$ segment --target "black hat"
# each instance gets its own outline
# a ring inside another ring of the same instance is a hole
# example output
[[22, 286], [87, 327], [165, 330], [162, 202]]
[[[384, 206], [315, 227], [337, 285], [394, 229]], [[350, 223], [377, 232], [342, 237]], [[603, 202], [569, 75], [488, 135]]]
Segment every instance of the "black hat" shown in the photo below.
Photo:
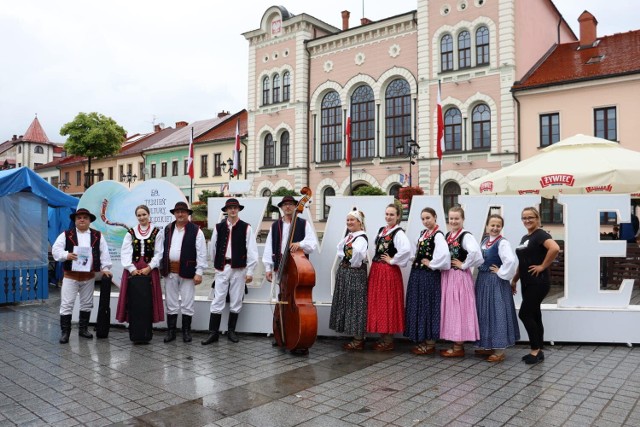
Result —
[[238, 200], [235, 198], [231, 198], [226, 201], [225, 205], [220, 209], [224, 212], [226, 212], [227, 208], [230, 207], [238, 207], [240, 211], [244, 209], [244, 206], [240, 204]]
[[190, 214], [189, 215], [193, 214], [193, 210], [191, 210], [187, 204], [187, 203], [181, 201], [176, 203], [174, 208], [170, 210], [170, 213], [173, 214], [177, 210], [181, 210], [186, 211]]
[[70, 219], [75, 222], [75, 219], [76, 215], [83, 214], [88, 215], [90, 218], [90, 222], [94, 222], [96, 220], [96, 216], [91, 213], [88, 209], [84, 208], [80, 208], [75, 212], [70, 215]]
[[285, 196], [284, 196], [282, 200], [277, 204], [278, 207], [282, 207], [282, 205], [288, 202], [292, 202], [297, 205], [298, 203], [298, 201], [293, 197], [289, 195]]

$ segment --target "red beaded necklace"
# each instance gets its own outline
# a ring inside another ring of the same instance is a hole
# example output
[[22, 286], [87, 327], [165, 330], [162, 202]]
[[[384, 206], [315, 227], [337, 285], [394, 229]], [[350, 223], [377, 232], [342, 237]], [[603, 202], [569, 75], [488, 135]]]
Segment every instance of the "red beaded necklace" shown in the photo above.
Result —
[[502, 238], [502, 235], [498, 235], [492, 242], [489, 237], [486, 242], [485, 245], [487, 249], [494, 245], [497, 242]]
[[147, 229], [143, 231], [140, 225], [140, 223], [137, 228], [140, 235], [143, 237], [147, 236], [150, 232], [152, 228], [150, 222], [149, 225]]
[[435, 234], [435, 233], [439, 228], [439, 227], [436, 223], [436, 226], [431, 231], [427, 229], [423, 234], [420, 239], [421, 240], [425, 240], [429, 238]]
[[455, 234], [451, 233], [447, 239], [447, 243], [450, 244], [454, 242], [458, 237], [462, 231], [464, 229], [460, 228]]

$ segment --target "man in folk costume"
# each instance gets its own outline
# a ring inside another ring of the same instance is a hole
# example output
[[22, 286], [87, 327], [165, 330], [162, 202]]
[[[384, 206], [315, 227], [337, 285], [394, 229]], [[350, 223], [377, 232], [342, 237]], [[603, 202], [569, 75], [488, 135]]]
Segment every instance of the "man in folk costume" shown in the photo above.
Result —
[[244, 208], [236, 198], [229, 198], [222, 209], [228, 217], [216, 225], [213, 231], [210, 245], [211, 255], [216, 273], [214, 296], [210, 309], [209, 336], [200, 344], [207, 345], [218, 341], [221, 318], [227, 295], [229, 295], [230, 307], [227, 338], [236, 344], [239, 340], [235, 331], [239, 314], [242, 304], [246, 283], [252, 282], [254, 269], [257, 264], [258, 256], [257, 244], [253, 237], [252, 228], [249, 224], [241, 220], [238, 215]]
[[204, 270], [207, 266], [207, 255], [205, 238], [201, 229], [190, 221], [189, 217], [193, 212], [185, 202], [177, 202], [174, 208], [169, 211], [175, 216], [176, 220], [164, 228], [164, 251], [161, 266], [161, 274], [165, 279], [165, 294], [167, 314], [167, 334], [163, 342], [170, 342], [176, 339], [176, 329], [178, 313], [182, 311], [182, 333], [184, 342], [191, 342], [191, 323], [194, 312], [195, 287], [201, 283]]
[[[266, 278], [270, 283], [273, 279], [273, 272], [277, 273], [282, 260], [282, 256], [286, 248], [287, 239], [290, 234], [291, 224], [298, 202], [291, 196], [285, 196], [277, 206], [282, 209], [283, 214], [282, 218], [272, 224], [265, 245], [263, 256], [263, 263], [265, 267], [266, 274]], [[292, 244], [290, 246], [290, 251], [294, 252], [301, 248], [306, 255], [316, 251], [317, 243], [312, 228], [308, 221], [298, 217], [293, 232]]]
[[[96, 217], [84, 208], [80, 208], [69, 217], [75, 223], [75, 227], [65, 231], [59, 235], [52, 247], [52, 255], [55, 260], [63, 262], [64, 277], [62, 282], [60, 312], [61, 336], [59, 341], [62, 345], [68, 343], [71, 329], [71, 318], [76, 296], [79, 295], [80, 302], [79, 323], [79, 336], [92, 340], [93, 336], [88, 330], [89, 319], [93, 305], [93, 297], [96, 273], [101, 272], [108, 277], [112, 276], [110, 269], [112, 265], [106, 240], [99, 231], [90, 228], [90, 223], [96, 220]], [[79, 261], [80, 250], [74, 249], [78, 247], [90, 248], [86, 262], [89, 267], [86, 271], [73, 271], [82, 269], [73, 261]]]

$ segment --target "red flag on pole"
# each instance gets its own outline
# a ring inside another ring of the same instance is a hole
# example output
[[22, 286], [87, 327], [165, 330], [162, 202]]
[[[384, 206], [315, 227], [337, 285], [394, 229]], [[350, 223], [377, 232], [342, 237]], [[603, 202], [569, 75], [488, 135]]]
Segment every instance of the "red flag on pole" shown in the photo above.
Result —
[[239, 166], [240, 138], [240, 132], [239, 127], [240, 121], [238, 118], [236, 126], [235, 142], [233, 156], [233, 176], [237, 176], [239, 172]]
[[347, 118], [346, 129], [346, 164], [348, 167], [351, 163], [351, 149], [351, 120], [350, 113]]
[[437, 102], [437, 109], [436, 113], [437, 115], [437, 140], [436, 138], [437, 155], [440, 160], [445, 149], [444, 132], [444, 121], [442, 108], [440, 83], [438, 83]]
[[189, 147], [189, 153], [188, 157], [187, 166], [188, 174], [191, 180], [195, 179], [194, 178], [194, 158], [193, 137], [193, 129], [192, 127], [191, 132]]

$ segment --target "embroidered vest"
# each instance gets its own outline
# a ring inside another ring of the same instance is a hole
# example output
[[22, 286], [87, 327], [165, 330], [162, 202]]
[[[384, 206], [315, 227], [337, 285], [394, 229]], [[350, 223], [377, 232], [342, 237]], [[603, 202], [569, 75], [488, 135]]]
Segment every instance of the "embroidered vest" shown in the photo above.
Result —
[[[449, 249], [451, 255], [451, 259], [457, 259], [464, 263], [468, 254], [468, 252], [462, 247], [462, 243], [463, 239], [466, 234], [471, 234], [467, 231], [463, 231], [452, 243], [448, 243]], [[450, 236], [451, 232], [448, 232], [446, 236], [447, 238]]]
[[382, 255], [386, 253], [391, 257], [395, 256], [397, 252], [393, 241], [395, 234], [403, 228], [398, 227], [390, 233], [385, 236], [380, 236], [380, 234], [385, 227], [381, 227], [378, 232], [375, 243], [376, 245], [376, 249], [375, 254], [372, 261], [380, 261]]
[[[92, 267], [93, 272], [100, 272], [100, 244], [101, 232], [90, 228], [90, 242], [93, 262]], [[65, 230], [65, 251], [73, 253], [73, 246], [78, 246], [78, 241], [76, 229]], [[63, 271], [72, 271], [72, 260], [63, 262]]]
[[[344, 255], [343, 262], [350, 265], [350, 261], [353, 256], [353, 244], [358, 237], [363, 237], [368, 243], [368, 238], [366, 234], [361, 234], [352, 239], [350, 242], [345, 244], [343, 248]], [[365, 260], [367, 259], [363, 260], [363, 264], [366, 264], [367, 260]]]
[[[499, 267], [502, 265], [502, 261], [499, 255], [499, 242], [495, 242], [492, 246], [486, 249], [482, 249], [482, 253], [484, 260], [483, 264], [477, 268], [478, 270], [484, 272], [490, 271], [490, 268], [493, 264]], [[484, 244], [489, 238], [485, 238], [482, 243]]]
[[[431, 270], [430, 268], [422, 264], [422, 259], [428, 259], [430, 262], [433, 258], [433, 254], [435, 249], [435, 238], [437, 234], [443, 235], [442, 231], [438, 230], [430, 236], [424, 240], [418, 242], [417, 249], [414, 261], [411, 268], [417, 268], [427, 270]], [[423, 230], [420, 234], [421, 237], [427, 230]]]
[[[160, 231], [158, 228], [154, 228], [149, 237], [143, 240], [144, 250], [144, 254], [143, 258], [146, 263], [149, 264], [154, 255], [155, 249], [155, 243], [157, 235]], [[132, 244], [133, 250], [132, 259], [135, 264], [141, 258], [140, 239], [138, 239], [133, 228], [130, 228], [128, 232], [131, 236], [132, 240]]]

